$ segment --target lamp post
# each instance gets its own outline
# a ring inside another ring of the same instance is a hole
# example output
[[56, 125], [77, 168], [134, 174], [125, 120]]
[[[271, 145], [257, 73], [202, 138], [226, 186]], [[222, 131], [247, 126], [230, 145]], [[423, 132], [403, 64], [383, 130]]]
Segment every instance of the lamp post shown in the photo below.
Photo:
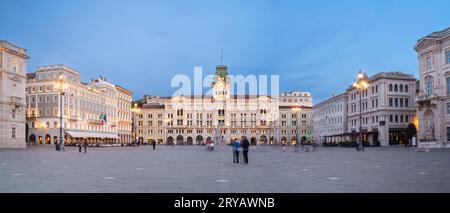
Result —
[[268, 142], [267, 140], [268, 145], [272, 145], [271, 140], [271, 134], [270, 134], [272, 129], [271, 127], [272, 125], [273, 119], [274, 118], [270, 117], [266, 120], [268, 123], [268, 130], [269, 128], [268, 135]]
[[[164, 124], [164, 139], [166, 142], [166, 146], [167, 144], [167, 127], [169, 123], [171, 120], [168, 118], [167, 118], [163, 120]], [[172, 142], [173, 144], [173, 141]]]
[[59, 99], [60, 99], [59, 119], [60, 123], [59, 128], [59, 144], [57, 144], [56, 149], [56, 150], [61, 151], [61, 150], [65, 151], [64, 143], [63, 130], [63, 110], [64, 102], [63, 104], [64, 86], [64, 76], [65, 75], [61, 74], [59, 76], [59, 82], [56, 86], [59, 90], [59, 95], [60, 95]]
[[135, 145], [137, 141], [137, 132], [136, 117], [136, 113], [139, 113], [140, 112], [140, 108], [138, 107], [137, 103], [134, 103], [134, 105], [131, 110], [133, 114], [133, 132], [134, 130], [133, 139], [133, 145]]
[[364, 73], [360, 70], [358, 73], [357, 78], [353, 84], [353, 86], [357, 91], [359, 95], [359, 135], [357, 140], [357, 148], [359, 151], [359, 147], [358, 146], [361, 145], [360, 149], [364, 152], [364, 148], [362, 140], [363, 136], [362, 131], [362, 94], [369, 86], [368, 81], [368, 77], [366, 73]]
[[300, 137], [299, 130], [299, 118], [298, 114], [301, 110], [301, 108], [297, 106], [296, 106], [292, 108], [292, 112], [295, 113], [296, 117], [296, 124], [295, 129], [296, 127], [296, 132], [295, 136], [296, 138], [295, 151], [297, 151], [299, 140], [299, 135]]

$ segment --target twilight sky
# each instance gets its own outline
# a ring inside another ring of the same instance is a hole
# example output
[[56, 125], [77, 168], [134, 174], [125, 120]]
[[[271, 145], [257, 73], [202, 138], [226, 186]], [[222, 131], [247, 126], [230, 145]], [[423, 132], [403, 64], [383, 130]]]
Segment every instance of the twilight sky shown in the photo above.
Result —
[[170, 87], [170, 80], [177, 74], [193, 75], [193, 66], [202, 66], [205, 74], [213, 73], [216, 65], [220, 63], [220, 49], [224, 47], [224, 64], [228, 65], [230, 74], [280, 74], [280, 91], [300, 90], [312, 92], [315, 103], [335, 94], [343, 92], [346, 87], [351, 84], [358, 70], [362, 69], [371, 75], [383, 71], [403, 71], [418, 76], [418, 62], [413, 47], [419, 38], [450, 26], [450, 1], [446, 0], [339, 0], [318, 1], [260, 0], [180, 0], [176, 1], [102, 0], [0, 0], [0, 38], [28, 49], [30, 57], [28, 71], [33, 72], [38, 65], [65, 64], [81, 72], [83, 81], [102, 75], [112, 82], [135, 92], [135, 98], [141, 98], [144, 94], [170, 96], [176, 89]]

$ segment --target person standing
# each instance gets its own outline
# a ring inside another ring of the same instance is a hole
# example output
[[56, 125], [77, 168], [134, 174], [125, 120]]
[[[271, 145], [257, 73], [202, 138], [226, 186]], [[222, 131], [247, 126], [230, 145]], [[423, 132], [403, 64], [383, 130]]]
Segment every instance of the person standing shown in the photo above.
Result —
[[78, 144], [80, 154], [82, 150], [82, 143], [80, 142]]
[[84, 153], [87, 153], [87, 148], [88, 144], [86, 140], [83, 145], [84, 147]]
[[156, 146], [156, 141], [154, 139], [152, 142], [153, 150], [155, 150]]
[[242, 144], [241, 144], [243, 155], [244, 164], [248, 164], [248, 154], [250, 143], [246, 137], [243, 137]]
[[239, 164], [239, 153], [240, 145], [240, 141], [236, 139], [232, 144], [233, 158], [233, 163], [235, 163]]

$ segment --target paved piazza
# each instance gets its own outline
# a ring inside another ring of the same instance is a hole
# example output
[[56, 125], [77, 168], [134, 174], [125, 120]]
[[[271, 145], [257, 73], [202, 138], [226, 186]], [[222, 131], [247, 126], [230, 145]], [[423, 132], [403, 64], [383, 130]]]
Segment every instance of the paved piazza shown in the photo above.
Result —
[[158, 146], [154, 152], [149, 145], [140, 147], [90, 148], [87, 154], [79, 153], [77, 147], [67, 147], [65, 152], [57, 152], [51, 147], [33, 147], [25, 149], [4, 149], [0, 151], [0, 192], [450, 192], [450, 149], [432, 150], [428, 153], [400, 147], [367, 148], [365, 152], [357, 152], [351, 148], [320, 148], [315, 152], [294, 152], [290, 146], [284, 153], [280, 147], [257, 147], [255, 152], [250, 151], [250, 165], [237, 165], [232, 163], [232, 154], [229, 148], [216, 146], [216, 151], [207, 151], [205, 147], [194, 146], [186, 147], [176, 147]]

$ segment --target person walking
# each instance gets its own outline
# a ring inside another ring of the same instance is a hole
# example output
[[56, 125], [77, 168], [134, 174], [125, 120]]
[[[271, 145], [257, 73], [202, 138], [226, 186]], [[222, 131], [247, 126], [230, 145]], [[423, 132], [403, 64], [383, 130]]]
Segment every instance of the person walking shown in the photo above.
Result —
[[250, 145], [250, 143], [246, 137], [243, 137], [242, 144], [241, 144], [243, 155], [244, 164], [248, 164], [248, 153]]
[[78, 144], [79, 151], [81, 154], [82, 148], [82, 143], [80, 141]]
[[156, 146], [156, 141], [154, 139], [152, 142], [153, 150], [155, 150]]
[[83, 145], [84, 147], [84, 153], [87, 153], [87, 148], [88, 144], [86, 140]]
[[240, 145], [240, 141], [236, 139], [232, 144], [233, 158], [233, 163], [235, 163], [239, 164], [239, 153]]

